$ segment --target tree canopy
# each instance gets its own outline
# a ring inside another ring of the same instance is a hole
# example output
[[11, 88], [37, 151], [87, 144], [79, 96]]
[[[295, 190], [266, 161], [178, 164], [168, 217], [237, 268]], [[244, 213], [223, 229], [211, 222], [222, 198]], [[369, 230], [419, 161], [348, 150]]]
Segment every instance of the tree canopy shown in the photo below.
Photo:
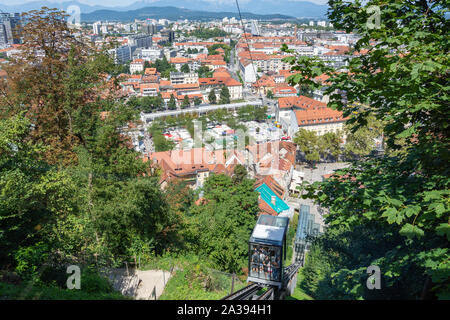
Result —
[[[329, 0], [329, 18], [336, 28], [361, 35], [349, 59], [348, 70], [335, 70], [320, 61], [306, 57], [291, 57], [286, 59], [298, 73], [290, 78], [290, 82], [316, 88], [322, 85], [314, 82], [314, 78], [322, 73], [328, 75], [326, 94], [330, 95], [328, 106], [343, 111], [344, 117], [352, 115], [349, 121], [353, 132], [366, 125], [372, 116], [381, 121], [387, 152], [377, 157], [369, 156], [353, 163], [350, 168], [338, 171], [335, 177], [312, 186], [307, 196], [315, 199], [320, 205], [329, 209], [326, 219], [328, 226], [324, 240], [333, 242], [329, 245], [317, 243], [318, 252], [325, 248], [317, 260], [325, 260], [331, 263], [326, 273], [310, 260], [320, 279], [331, 281], [335, 290], [329, 292], [329, 298], [339, 298], [346, 293], [353, 298], [367, 298], [364, 272], [369, 265], [378, 265], [381, 269], [384, 288], [382, 297], [387, 299], [398, 297], [403, 293], [412, 298], [448, 298], [450, 290], [449, 277], [449, 254], [448, 243], [450, 238], [449, 215], [449, 176], [448, 95], [448, 34], [449, 22], [445, 15], [450, 8], [447, 1], [418, 1], [414, 2], [396, 1], [353, 1]], [[368, 23], [372, 16], [366, 9], [377, 5], [380, 9], [380, 26]], [[337, 259], [327, 259], [331, 245]], [[357, 234], [366, 229], [364, 238]], [[338, 257], [349, 254], [348, 259]], [[401, 149], [401, 153], [389, 152]]]

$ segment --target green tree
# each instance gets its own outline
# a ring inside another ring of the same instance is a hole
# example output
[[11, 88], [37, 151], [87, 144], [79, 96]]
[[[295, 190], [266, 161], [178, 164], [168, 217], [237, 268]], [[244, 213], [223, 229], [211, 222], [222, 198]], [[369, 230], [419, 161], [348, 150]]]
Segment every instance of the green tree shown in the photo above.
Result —
[[[58, 214], [62, 214], [76, 207], [75, 203], [70, 201], [74, 186], [70, 177], [52, 168], [49, 164], [42, 160], [40, 155], [46, 148], [41, 144], [36, 144], [28, 139], [30, 133], [32, 129], [31, 122], [22, 115], [18, 115], [0, 121], [0, 224], [1, 236], [0, 265], [4, 266], [13, 263], [13, 253], [21, 247], [28, 247], [42, 240], [45, 233], [51, 232]], [[67, 200], [64, 202], [58, 201], [61, 197]]]
[[230, 95], [229, 90], [227, 86], [223, 86], [220, 92], [220, 97], [219, 104], [229, 104], [230, 102]]
[[[96, 51], [83, 51], [73, 29], [66, 29], [66, 21], [63, 13], [45, 9], [31, 13], [22, 53], [10, 66], [17, 71], [14, 77], [8, 78], [0, 106], [9, 106], [0, 115], [0, 234], [1, 239], [0, 268], [14, 268], [23, 275], [30, 271], [34, 280], [58, 281], [58, 266], [74, 262], [85, 265], [93, 263], [110, 266], [129, 258], [130, 248], [142, 247], [154, 254], [161, 253], [169, 243], [170, 234], [177, 222], [160, 191], [157, 180], [133, 148], [125, 132], [127, 123], [138, 120], [132, 101], [129, 106], [114, 95], [116, 79], [109, 79], [112, 83], [104, 83], [105, 74], [117, 72], [108, 56]], [[36, 64], [35, 50], [46, 51], [45, 63]], [[68, 51], [71, 36], [78, 47]], [[35, 43], [41, 36], [50, 41]], [[24, 86], [19, 85], [18, 80], [28, 84]], [[31, 90], [37, 90], [34, 95], [29, 95]], [[17, 105], [6, 103], [13, 100]]]
[[182, 108], [186, 108], [190, 107], [190, 101], [188, 95], [185, 95], [182, 103]]
[[206, 66], [202, 66], [197, 69], [198, 77], [201, 78], [208, 78], [212, 77], [213, 73], [213, 71], [209, 69], [210, 68]]
[[341, 151], [342, 135], [340, 131], [336, 133], [334, 132], [328, 132], [323, 135], [319, 137], [319, 142], [322, 156], [325, 157], [330, 157], [330, 156], [336, 160], [337, 160], [339, 156], [342, 152]]
[[181, 72], [186, 73], [190, 73], [190, 69], [188, 64], [184, 64], [180, 69]]
[[315, 131], [308, 130], [300, 128], [295, 135], [294, 139], [294, 143], [296, 143], [298, 147], [305, 155], [306, 160], [313, 165], [320, 160], [320, 152], [322, 147], [320, 143], [320, 139], [317, 135]]
[[[361, 36], [349, 61], [348, 72], [339, 72], [321, 62], [302, 57], [286, 58], [299, 73], [289, 80], [315, 88], [321, 84], [314, 84], [314, 77], [323, 73], [329, 76], [326, 93], [331, 95], [329, 106], [343, 111], [345, 117], [352, 115], [348, 123], [354, 125], [352, 133], [367, 125], [371, 116], [381, 121], [386, 148], [394, 151], [402, 149], [401, 153], [393, 155], [389, 152], [377, 157], [368, 156], [337, 172], [335, 177], [311, 187], [307, 196], [316, 199], [320, 205], [329, 209], [326, 220], [329, 226], [325, 238], [343, 229], [348, 234], [333, 239], [336, 260], [332, 260], [331, 280], [336, 291], [330, 292], [329, 298], [341, 298], [345, 293], [353, 298], [370, 298], [364, 290], [367, 277], [364, 273], [368, 265], [378, 265], [383, 272], [384, 299], [393, 299], [401, 296], [416, 299], [449, 298], [449, 208], [449, 141], [447, 123], [449, 117], [447, 84], [448, 60], [448, 18], [449, 5], [446, 1], [388, 2], [375, 0], [362, 2], [329, 1], [329, 18], [336, 28], [357, 33]], [[380, 27], [367, 24], [370, 19], [369, 6], [381, 7]], [[368, 230], [362, 238], [357, 234], [363, 230]]]
[[197, 106], [201, 104], [202, 102], [202, 101], [199, 97], [195, 97], [193, 103], [194, 101], [194, 105]]
[[257, 107], [252, 105], [248, 105], [241, 108], [237, 111], [238, 115], [238, 119], [241, 121], [263, 121], [267, 119], [267, 106], [261, 107]]
[[193, 250], [209, 256], [217, 268], [229, 272], [241, 272], [242, 268], [246, 266], [248, 257], [248, 239], [255, 224], [258, 211], [258, 195], [253, 188], [254, 180], [245, 179], [238, 183], [233, 183], [232, 179], [225, 175], [212, 175], [206, 181], [204, 187], [204, 204], [191, 206], [187, 232]]
[[[76, 163], [74, 148], [85, 143], [86, 136], [80, 134], [92, 121], [81, 121], [82, 117], [96, 118], [98, 113], [102, 111], [116, 99], [112, 85], [118, 80], [113, 76], [108, 83], [103, 74], [117, 73], [119, 66], [115, 66], [105, 50], [98, 51], [87, 42], [80, 42], [74, 34], [73, 30], [65, 23], [67, 15], [56, 9], [45, 8], [24, 14], [24, 18], [27, 22], [22, 29], [22, 43], [20, 52], [12, 57], [10, 62], [4, 68], [8, 75], [8, 79], [0, 82], [0, 87], [3, 93], [0, 99], [0, 117], [17, 114], [23, 111], [27, 111], [27, 117], [32, 120], [34, 129], [29, 136], [37, 143], [41, 142], [47, 145], [46, 160], [52, 163]], [[95, 98], [99, 96], [100, 91], [103, 95], [102, 100]], [[36, 55], [37, 51], [43, 52], [43, 56]]]
[[212, 88], [208, 96], [208, 99], [210, 104], [216, 104], [217, 102], [217, 98], [215, 92], [214, 88], [213, 90]]
[[208, 39], [216, 37], [224, 37], [228, 35], [228, 33], [218, 28], [205, 28], [201, 27], [197, 29], [191, 32], [190, 32], [189, 36], [204, 39]]
[[248, 173], [246, 169], [243, 165], [239, 164], [234, 168], [234, 170], [232, 178], [233, 183], [240, 183], [246, 178], [247, 178]]
[[373, 116], [367, 116], [367, 125], [360, 125], [348, 123], [344, 126], [344, 131], [346, 135], [346, 142], [344, 148], [344, 153], [347, 158], [356, 158], [368, 155], [371, 151], [375, 149], [375, 139], [380, 138], [383, 132], [383, 127], [381, 121], [376, 120]]
[[275, 98], [274, 97], [272, 90], [268, 90], [267, 93], [267, 98], [271, 99]]
[[165, 138], [162, 132], [163, 132], [163, 126], [161, 123], [157, 122], [153, 122], [150, 128], [148, 129], [152, 136], [153, 144], [154, 142], [156, 152], [167, 151], [172, 150], [175, 146], [174, 142]]
[[168, 104], [168, 109], [171, 110], [175, 110], [177, 109], [176, 102], [175, 98], [173, 94], [172, 93], [169, 101]]

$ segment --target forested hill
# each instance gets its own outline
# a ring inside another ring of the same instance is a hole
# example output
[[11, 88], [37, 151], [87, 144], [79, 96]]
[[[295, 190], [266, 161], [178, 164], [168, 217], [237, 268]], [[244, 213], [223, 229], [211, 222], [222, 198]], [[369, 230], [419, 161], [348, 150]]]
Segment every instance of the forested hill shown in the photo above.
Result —
[[[176, 20], [181, 19], [198, 20], [221, 19], [225, 17], [232, 17], [239, 18], [239, 14], [232, 12], [220, 12], [198, 11], [169, 6], [167, 7], [147, 7], [136, 10], [125, 11], [103, 10], [98, 10], [91, 13], [82, 14], [82, 21], [90, 22], [99, 21], [119, 21], [128, 22], [133, 21], [136, 19], [144, 19], [148, 18], [157, 19], [163, 19]], [[276, 20], [274, 19], [288, 20], [295, 19], [294, 17], [280, 14], [273, 14], [263, 15], [244, 12], [242, 14], [242, 18], [247, 19]]]

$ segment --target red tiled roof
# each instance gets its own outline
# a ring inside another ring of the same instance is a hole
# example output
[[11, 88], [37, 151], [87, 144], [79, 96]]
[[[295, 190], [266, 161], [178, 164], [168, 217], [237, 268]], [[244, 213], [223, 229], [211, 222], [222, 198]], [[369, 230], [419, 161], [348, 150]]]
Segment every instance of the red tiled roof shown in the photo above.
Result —
[[145, 64], [145, 60], [143, 59], [136, 59], [132, 61], [131, 64]]
[[216, 65], [226, 65], [226, 62], [222, 60], [207, 60], [206, 59], [205, 64]]
[[211, 85], [218, 85], [222, 84], [230, 87], [233, 86], [241, 86], [242, 84], [238, 81], [230, 77], [214, 77], [212, 78], [199, 78], [198, 82], [200, 86]]
[[271, 208], [269, 204], [267, 204], [264, 200], [260, 199], [258, 201], [258, 206], [261, 211], [259, 214], [266, 214], [274, 216], [278, 216], [278, 214], [275, 210]]
[[170, 63], [175, 64], [177, 64], [188, 63], [189, 59], [184, 57], [175, 57], [170, 59]]
[[251, 85], [254, 87], [275, 87], [276, 85], [276, 84], [273, 77], [266, 75], [264, 75], [254, 83]]
[[223, 56], [219, 54], [220, 55], [208, 55], [207, 58], [209, 60], [216, 60], [223, 61]]
[[285, 84], [281, 84], [273, 88], [273, 94], [277, 95], [282, 94], [296, 94], [297, 92], [297, 90], [295, 88]]
[[170, 80], [160, 80], [160, 86], [171, 86], [171, 84]]
[[305, 96], [295, 96], [291, 97], [283, 97], [278, 99], [278, 103], [280, 108], [282, 109], [295, 107], [305, 109], [321, 107], [326, 107], [326, 103], [321, 102], [310, 98]]
[[171, 86], [175, 89], [190, 89], [197, 90], [199, 89], [199, 85], [196, 83], [192, 84], [174, 84]]
[[318, 124], [331, 123], [338, 122], [342, 122], [346, 120], [342, 115], [342, 112], [325, 107], [319, 107], [319, 108], [303, 110], [297, 110], [295, 111], [297, 122], [299, 126], [304, 126]]
[[145, 74], [148, 75], [156, 75], [157, 73], [157, 69], [155, 68], [146, 68], [145, 70]]
[[141, 94], [144, 93], [144, 89], [156, 89], [156, 93], [157, 92], [161, 91], [159, 89], [159, 85], [155, 83], [145, 83], [144, 85], [144, 83], [140, 85], [140, 92]]

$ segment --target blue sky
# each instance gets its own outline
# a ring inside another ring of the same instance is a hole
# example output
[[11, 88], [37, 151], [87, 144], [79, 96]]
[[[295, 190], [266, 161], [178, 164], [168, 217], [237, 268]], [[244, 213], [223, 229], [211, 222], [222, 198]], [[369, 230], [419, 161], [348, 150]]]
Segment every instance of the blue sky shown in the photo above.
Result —
[[[77, 0], [78, 2], [90, 5], [118, 6], [126, 6], [132, 4], [138, 0]], [[28, 2], [32, 2], [34, 1], [14, 0], [0, 0], [0, 3], [7, 5], [11, 5], [22, 4]], [[234, 3], [236, 0], [205, 0], [211, 2]], [[320, 4], [326, 4], [328, 0], [306, 0], [309, 2]], [[276, 1], [281, 4], [281, 3], [289, 1], [306, 1], [304, 0], [280, 0]], [[69, 1], [67, 0], [48, 0], [48, 1], [57, 3]], [[145, 2], [150, 3], [156, 0], [145, 0]], [[249, 0], [239, 0], [240, 3], [244, 3]], [[194, 0], [186, 0], [186, 5], [191, 1], [196, 1]]]

